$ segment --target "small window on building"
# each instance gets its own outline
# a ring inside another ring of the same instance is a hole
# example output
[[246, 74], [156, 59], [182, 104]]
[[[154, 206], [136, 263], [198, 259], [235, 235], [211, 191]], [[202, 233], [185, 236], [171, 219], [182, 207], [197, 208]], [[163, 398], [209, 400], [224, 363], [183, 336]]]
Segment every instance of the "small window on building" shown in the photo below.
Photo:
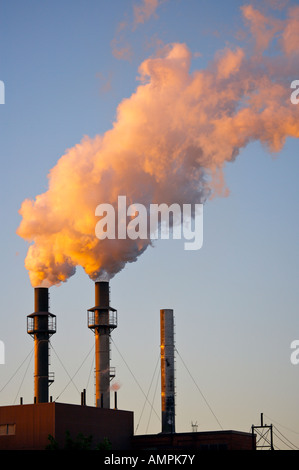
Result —
[[0, 436], [10, 435], [14, 435], [15, 433], [15, 424], [0, 424]]

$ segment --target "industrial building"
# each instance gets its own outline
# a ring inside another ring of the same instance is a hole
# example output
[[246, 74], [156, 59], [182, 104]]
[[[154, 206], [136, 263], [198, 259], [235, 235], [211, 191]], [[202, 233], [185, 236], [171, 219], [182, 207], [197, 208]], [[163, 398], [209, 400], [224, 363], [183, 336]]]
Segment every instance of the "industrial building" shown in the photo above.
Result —
[[109, 281], [95, 282], [95, 306], [88, 309], [88, 327], [93, 331], [95, 340], [95, 406], [86, 406], [84, 390], [81, 395], [81, 405], [53, 402], [49, 394], [49, 386], [53, 380], [53, 373], [49, 371], [49, 339], [56, 331], [56, 316], [49, 312], [49, 295], [48, 288], [39, 287], [34, 289], [34, 312], [27, 316], [27, 332], [34, 338], [34, 392], [33, 403], [0, 407], [0, 450], [45, 450], [52, 443], [55, 448], [64, 449], [67, 437], [75, 440], [79, 435], [83, 440], [92, 437], [89, 443], [91, 449], [103, 449], [119, 451], [163, 451], [240, 450], [255, 450], [255, 434], [231, 430], [220, 431], [176, 433], [175, 414], [174, 324], [173, 309], [164, 309], [160, 311], [161, 363], [161, 432], [155, 435], [134, 435], [134, 415], [132, 411], [121, 410], [117, 409], [117, 396], [115, 391], [114, 408], [110, 405], [110, 380], [114, 376], [110, 366], [110, 335], [117, 326], [117, 312], [110, 304], [110, 292]]

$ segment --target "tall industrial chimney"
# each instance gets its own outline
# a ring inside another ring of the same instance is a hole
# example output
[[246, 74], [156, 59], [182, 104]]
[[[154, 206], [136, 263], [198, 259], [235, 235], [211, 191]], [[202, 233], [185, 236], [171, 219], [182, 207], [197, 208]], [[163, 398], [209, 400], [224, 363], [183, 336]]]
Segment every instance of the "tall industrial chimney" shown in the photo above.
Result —
[[53, 376], [49, 374], [49, 339], [56, 331], [56, 316], [49, 312], [49, 299], [48, 288], [38, 287], [34, 289], [34, 297], [35, 311], [31, 314], [27, 316], [27, 333], [31, 335], [34, 339], [35, 364], [34, 375], [34, 399], [36, 403], [44, 403], [49, 401], [49, 385], [54, 381]]
[[95, 407], [110, 408], [110, 381], [113, 376], [110, 367], [110, 335], [112, 330], [117, 327], [117, 311], [110, 306], [110, 295], [109, 282], [105, 281], [95, 282], [95, 306], [89, 309], [88, 310], [88, 327], [94, 331], [95, 337]]
[[175, 433], [175, 389], [174, 354], [174, 318], [172, 309], [164, 309], [160, 311], [160, 322], [161, 344], [161, 399], [162, 421], [162, 433]]

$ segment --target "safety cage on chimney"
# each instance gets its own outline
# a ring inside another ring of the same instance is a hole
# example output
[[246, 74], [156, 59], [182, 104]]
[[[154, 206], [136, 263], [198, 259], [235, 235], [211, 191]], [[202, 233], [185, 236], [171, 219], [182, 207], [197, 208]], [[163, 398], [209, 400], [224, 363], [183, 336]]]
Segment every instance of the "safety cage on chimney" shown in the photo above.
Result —
[[33, 336], [36, 333], [46, 332], [50, 336], [56, 333], [56, 316], [49, 312], [35, 312], [27, 316], [27, 333]]
[[[111, 307], [101, 308], [103, 307], [94, 307], [87, 310], [88, 328], [93, 329], [100, 327], [106, 327], [111, 330], [117, 327], [117, 310]], [[96, 316], [96, 312], [100, 314]], [[106, 314], [108, 310], [108, 315]]]

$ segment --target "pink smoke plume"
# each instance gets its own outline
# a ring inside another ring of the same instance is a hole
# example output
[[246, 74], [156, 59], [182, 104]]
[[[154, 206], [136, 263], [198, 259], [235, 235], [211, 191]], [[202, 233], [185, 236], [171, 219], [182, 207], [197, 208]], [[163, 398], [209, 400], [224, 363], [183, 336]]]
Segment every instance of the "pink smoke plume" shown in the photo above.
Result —
[[142, 0], [141, 4], [137, 5], [134, 6], [134, 20], [135, 24], [143, 23], [149, 19], [152, 15], [154, 15], [158, 7], [162, 2], [161, 0]]
[[[25, 262], [33, 286], [60, 284], [74, 274], [79, 264], [93, 280], [106, 276], [111, 279], [129, 262], [135, 261], [151, 243], [151, 240], [99, 240], [95, 235], [95, 207], [101, 203], [109, 203], [117, 207], [118, 195], [126, 195], [129, 204], [137, 202], [148, 206], [153, 203], [179, 204], [203, 202], [208, 197], [228, 194], [222, 174], [224, 165], [237, 157], [241, 149], [253, 141], [259, 141], [272, 152], [279, 152], [288, 136], [299, 138], [299, 108], [290, 103], [290, 84], [298, 71], [299, 7], [291, 7], [285, 20], [268, 17], [250, 5], [242, 7], [245, 23], [254, 42], [253, 47], [223, 48], [205, 70], [190, 71], [192, 55], [186, 44], [171, 44], [156, 56], [146, 59], [139, 67], [140, 83], [131, 97], [122, 101], [117, 108], [117, 118], [111, 130], [94, 138], [86, 137], [62, 156], [49, 174], [49, 189], [32, 200], [26, 199], [19, 210], [22, 217], [17, 233], [30, 243]], [[275, 54], [266, 54], [270, 46], [276, 47]]]
[[111, 42], [112, 52], [115, 58], [120, 59], [127, 60], [131, 60], [133, 55], [133, 51], [132, 47], [130, 43], [126, 37], [126, 33], [129, 30], [135, 31], [138, 26], [143, 24], [148, 21], [151, 17], [156, 16], [156, 12], [158, 8], [163, 3], [168, 0], [142, 0], [137, 4], [133, 5], [133, 19], [131, 23], [126, 19], [120, 22], [117, 28], [116, 35]]

